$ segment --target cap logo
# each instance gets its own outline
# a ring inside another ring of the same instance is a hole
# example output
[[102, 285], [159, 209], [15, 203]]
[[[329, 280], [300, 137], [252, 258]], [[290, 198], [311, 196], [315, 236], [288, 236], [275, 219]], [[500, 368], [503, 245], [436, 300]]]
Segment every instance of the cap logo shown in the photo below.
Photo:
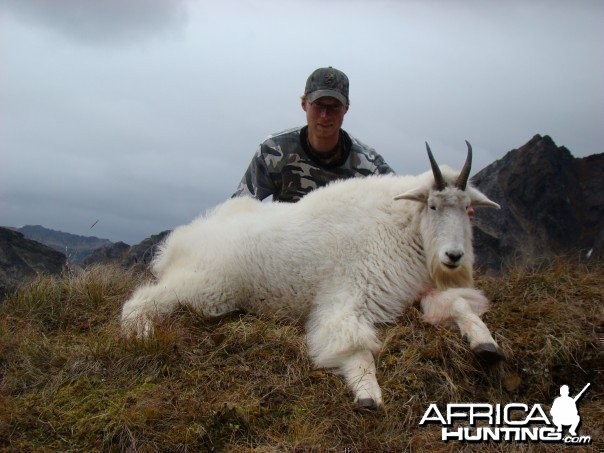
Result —
[[336, 83], [336, 77], [334, 73], [333, 72], [329, 72], [325, 75], [324, 80], [325, 85], [332, 87], [335, 87]]

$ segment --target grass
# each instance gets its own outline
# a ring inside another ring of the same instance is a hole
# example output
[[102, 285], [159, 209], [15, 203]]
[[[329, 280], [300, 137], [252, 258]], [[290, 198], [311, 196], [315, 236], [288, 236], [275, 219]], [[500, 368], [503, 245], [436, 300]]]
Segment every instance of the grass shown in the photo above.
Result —
[[15, 291], [0, 306], [0, 451], [224, 451], [326, 450], [349, 451], [387, 450], [436, 451], [558, 451], [562, 446], [542, 444], [480, 444], [442, 443], [437, 425], [419, 426], [419, 421], [430, 403], [473, 402], [542, 404], [548, 410], [562, 383], [570, 385], [572, 396], [589, 381], [592, 387], [578, 405], [583, 421], [580, 433], [591, 435], [594, 443], [576, 451], [598, 451], [604, 439], [604, 413], [602, 402], [603, 265], [583, 265], [559, 260], [546, 267], [530, 270], [513, 270], [503, 278], [478, 277], [478, 284], [494, 303], [484, 319], [508, 357], [508, 362], [488, 370], [477, 363], [457, 331], [425, 325], [415, 307], [407, 312], [395, 326], [380, 327], [384, 344], [378, 361], [378, 378], [384, 392], [385, 410], [378, 412], [357, 411], [342, 380], [327, 371], [314, 369], [307, 356], [302, 326], [241, 313], [207, 321], [183, 308], [158, 328], [154, 339], [143, 343], [127, 341], [120, 336], [118, 318], [122, 303], [140, 282], [151, 277], [108, 266], [93, 267], [81, 273], [70, 273], [59, 279], [41, 277]]

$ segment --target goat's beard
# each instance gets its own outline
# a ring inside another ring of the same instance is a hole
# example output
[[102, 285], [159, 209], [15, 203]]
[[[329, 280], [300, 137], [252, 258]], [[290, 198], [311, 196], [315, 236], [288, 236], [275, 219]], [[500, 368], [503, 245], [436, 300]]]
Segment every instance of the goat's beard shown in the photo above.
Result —
[[449, 268], [442, 264], [438, 256], [435, 254], [430, 261], [429, 270], [433, 281], [437, 289], [443, 289], [463, 287], [469, 287], [473, 286], [473, 277], [472, 268], [469, 264], [468, 260], [464, 260], [459, 266], [453, 269]]

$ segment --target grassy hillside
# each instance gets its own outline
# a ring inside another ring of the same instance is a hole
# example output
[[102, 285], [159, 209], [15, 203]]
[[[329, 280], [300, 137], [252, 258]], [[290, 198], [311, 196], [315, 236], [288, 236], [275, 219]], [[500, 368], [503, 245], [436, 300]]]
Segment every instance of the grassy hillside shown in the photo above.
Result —
[[562, 260], [545, 269], [512, 272], [507, 278], [477, 280], [494, 303], [484, 319], [510, 360], [490, 370], [477, 363], [457, 331], [423, 324], [417, 308], [410, 309], [396, 325], [381, 328], [384, 344], [378, 362], [378, 378], [384, 393], [385, 410], [378, 412], [356, 411], [342, 379], [324, 370], [314, 370], [307, 355], [302, 326], [238, 313], [215, 320], [204, 320], [184, 308], [157, 329], [156, 339], [143, 343], [127, 341], [120, 337], [118, 319], [121, 305], [139, 282], [149, 278], [111, 267], [97, 267], [58, 279], [40, 278], [10, 295], [0, 307], [0, 451], [131, 451], [284, 450], [297, 449], [449, 451], [467, 450], [518, 451], [558, 451], [562, 446], [539, 444], [479, 444], [441, 443], [439, 426], [417, 426], [429, 403], [473, 402], [542, 404], [547, 410], [563, 384], [569, 384], [572, 396], [589, 381], [592, 387], [578, 405], [584, 422], [579, 433], [592, 435], [593, 445], [575, 451], [598, 451], [604, 440], [604, 414], [602, 402], [602, 304], [604, 274], [602, 266], [566, 265]]

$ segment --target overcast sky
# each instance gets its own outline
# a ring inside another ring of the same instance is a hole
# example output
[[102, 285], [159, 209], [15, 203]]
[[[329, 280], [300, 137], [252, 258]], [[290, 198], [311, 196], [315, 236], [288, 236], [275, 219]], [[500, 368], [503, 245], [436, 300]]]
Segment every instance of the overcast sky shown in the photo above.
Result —
[[465, 138], [475, 147], [474, 173], [528, 141], [535, 134], [547, 134], [578, 157], [604, 152], [604, 2], [599, 0], [551, 1], [517, 1], [271, 0], [267, 1], [121, 0], [0, 0], [0, 225], [39, 224], [62, 231], [135, 243], [151, 235], [186, 222], [232, 195], [259, 143], [270, 133], [305, 124], [299, 101], [307, 76], [316, 68], [332, 65], [349, 75], [351, 107], [345, 118], [343, 129], [376, 149], [398, 173], [418, 173], [429, 169], [423, 142], [428, 140], [438, 161], [459, 167], [465, 158]]

